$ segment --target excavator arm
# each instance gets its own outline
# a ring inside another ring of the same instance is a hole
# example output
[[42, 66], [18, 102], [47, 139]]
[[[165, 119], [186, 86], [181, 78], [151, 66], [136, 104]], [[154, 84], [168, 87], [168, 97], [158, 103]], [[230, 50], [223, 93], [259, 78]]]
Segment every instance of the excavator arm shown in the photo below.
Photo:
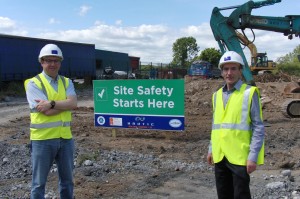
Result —
[[258, 74], [261, 70], [261, 73], [269, 73], [276, 68], [276, 63], [271, 60], [268, 60], [267, 53], [259, 53], [258, 54], [257, 49], [253, 41], [249, 41], [249, 40], [246, 35], [236, 31], [236, 34], [239, 39], [240, 43], [244, 46], [249, 48], [251, 55], [250, 69], [253, 75], [254, 74]]
[[[222, 8], [215, 7], [212, 12], [210, 24], [214, 37], [217, 42], [222, 53], [224, 53], [228, 50], [234, 51], [238, 53], [242, 56], [245, 65], [243, 69], [243, 75], [245, 80], [248, 84], [255, 85], [251, 71], [245, 56], [236, 31], [239, 29], [243, 31], [247, 28], [263, 30], [282, 33], [290, 39], [294, 37], [300, 37], [300, 15], [288, 15], [284, 17], [261, 16], [257, 16], [251, 15], [252, 10], [265, 6], [273, 5], [273, 4], [282, 2], [280, 0], [264, 0], [260, 1], [249, 1], [241, 5]], [[291, 117], [300, 117], [300, 98], [298, 94], [294, 93], [300, 90], [298, 89], [291, 90], [287, 93], [292, 93], [292, 98], [287, 102], [283, 104], [283, 113]], [[222, 15], [221, 12], [223, 10], [227, 10], [230, 9], [235, 9], [228, 17]]]
[[[243, 70], [243, 75], [247, 83], [254, 84], [253, 77], [247, 61], [235, 30], [239, 29], [243, 30], [247, 28], [253, 29], [257, 29], [282, 33], [290, 39], [292, 39], [294, 34], [295, 37], [299, 37], [300, 33], [300, 15], [290, 15], [283, 17], [257, 16], [251, 15], [252, 10], [258, 8], [275, 4], [281, 2], [281, 0], [265, 0], [256, 2], [252, 1], [249, 1], [244, 4], [238, 6], [234, 6], [222, 8], [215, 7], [212, 12], [210, 23], [213, 34], [219, 46], [222, 53], [228, 50], [233, 50], [240, 54], [244, 60], [245, 66]], [[236, 9], [227, 17], [223, 16], [221, 13], [222, 10], [226, 10], [229, 9]]]
[[[246, 36], [245, 36], [241, 33], [237, 31], [236, 30], [236, 34], [239, 39], [242, 43], [243, 45], [248, 47], [250, 51], [251, 55], [251, 62], [252, 60], [252, 58], [256, 58], [257, 56], [257, 49], [255, 45], [254, 46], [253, 42], [250, 42]], [[254, 65], [256, 62], [256, 61], [255, 59], [255, 63], [253, 63]], [[252, 65], [252, 63], [251, 64]]]

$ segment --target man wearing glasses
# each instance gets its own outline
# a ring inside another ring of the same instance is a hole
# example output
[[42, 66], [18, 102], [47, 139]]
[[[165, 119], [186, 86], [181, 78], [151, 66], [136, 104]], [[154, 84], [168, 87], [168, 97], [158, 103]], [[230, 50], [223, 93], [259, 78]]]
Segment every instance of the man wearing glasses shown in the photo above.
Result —
[[233, 51], [228, 51], [220, 58], [219, 67], [222, 71], [222, 75], [225, 81], [225, 85], [213, 94], [213, 117], [211, 137], [211, 142], [207, 157], [208, 164], [215, 164], [215, 176], [218, 199], [226, 199], [230, 198], [235, 199], [251, 199], [250, 188], [250, 179], [249, 174], [256, 170], [257, 165], [263, 164], [264, 160], [264, 127], [262, 117], [262, 110], [258, 88], [253, 86], [248, 85], [242, 82], [242, 72], [244, 64], [242, 57], [237, 53]]
[[73, 83], [70, 79], [59, 75], [59, 70], [64, 57], [61, 50], [56, 44], [46, 44], [41, 50], [38, 59], [43, 69], [41, 73], [30, 79], [26, 80], [24, 84], [30, 109], [30, 117], [31, 121], [30, 126], [31, 153], [32, 169], [32, 176], [31, 199], [39, 199], [44, 198], [45, 192], [45, 188], [48, 174], [54, 162], [57, 166], [59, 178], [59, 184], [60, 198], [67, 199], [73, 199], [73, 178], [74, 156], [74, 142], [71, 131], [71, 110], [77, 108], [77, 99]]

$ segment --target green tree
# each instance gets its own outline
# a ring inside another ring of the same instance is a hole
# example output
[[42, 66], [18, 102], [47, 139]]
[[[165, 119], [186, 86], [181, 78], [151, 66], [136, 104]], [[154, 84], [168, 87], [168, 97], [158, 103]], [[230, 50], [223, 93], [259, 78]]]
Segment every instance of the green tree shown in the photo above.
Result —
[[198, 60], [202, 60], [210, 62], [214, 67], [218, 66], [219, 61], [222, 55], [220, 51], [221, 50], [218, 50], [214, 48], [207, 48], [202, 51], [201, 52], [199, 56], [197, 56], [195, 60], [197, 59]]
[[199, 48], [197, 44], [196, 39], [192, 37], [184, 37], [176, 40], [173, 44], [173, 49], [172, 47], [173, 53], [173, 57], [172, 64], [179, 65], [186, 67], [188, 67], [193, 59], [197, 54], [199, 50]]
[[293, 51], [293, 52], [288, 53], [284, 56], [280, 57], [277, 61], [277, 71], [282, 71], [289, 74], [294, 75], [300, 76], [300, 61], [298, 57], [299, 55], [300, 57], [300, 45], [298, 45]]
[[277, 61], [280, 65], [281, 64], [296, 63], [299, 62], [298, 57], [299, 54], [300, 56], [300, 45], [299, 45], [293, 50], [294, 51], [287, 54], [284, 56], [280, 57]]

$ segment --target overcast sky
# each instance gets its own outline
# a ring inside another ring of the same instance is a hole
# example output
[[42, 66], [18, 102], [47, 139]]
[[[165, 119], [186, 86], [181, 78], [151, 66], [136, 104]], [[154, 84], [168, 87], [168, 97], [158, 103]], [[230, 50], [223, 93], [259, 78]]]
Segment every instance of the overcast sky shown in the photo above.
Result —
[[[132, 56], [136, 56], [140, 57], [142, 62], [167, 63], [172, 60], [172, 45], [178, 38], [190, 36], [196, 38], [200, 51], [212, 47], [219, 49], [217, 43], [213, 37], [209, 23], [212, 10], [215, 7], [225, 7], [243, 4], [248, 1], [240, 0], [137, 0], [72, 0], [74, 1], [60, 0], [43, 1], [37, 0], [0, 0], [1, 4], [0, 9], [0, 34], [5, 34], [48, 39], [94, 44], [97, 49], [127, 53]], [[255, 44], [259, 52], [268, 52], [269, 59], [275, 60], [279, 57], [291, 52], [296, 46], [300, 44], [300, 38], [295, 38], [290, 40], [282, 34], [258, 30], [254, 30], [256, 37]], [[300, 0], [282, 0], [282, 2], [273, 5], [260, 8], [252, 11], [252, 15], [273, 16], [283, 17], [286, 15], [300, 15]], [[228, 16], [232, 11], [221, 12], [224, 16]], [[246, 49], [246, 56], [250, 52]], [[249, 38], [253, 37], [249, 32]]]

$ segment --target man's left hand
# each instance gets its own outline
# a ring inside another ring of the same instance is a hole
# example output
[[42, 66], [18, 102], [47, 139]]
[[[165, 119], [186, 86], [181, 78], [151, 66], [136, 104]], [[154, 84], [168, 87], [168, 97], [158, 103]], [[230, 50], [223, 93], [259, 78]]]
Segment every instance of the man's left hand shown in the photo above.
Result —
[[257, 166], [256, 162], [250, 161], [252, 160], [247, 160], [247, 173], [250, 174], [254, 171], [256, 170], [256, 166]]
[[36, 109], [40, 112], [44, 113], [45, 112], [51, 108], [51, 105], [49, 101], [45, 100], [40, 100], [36, 99], [35, 101], [38, 103], [36, 107]]

